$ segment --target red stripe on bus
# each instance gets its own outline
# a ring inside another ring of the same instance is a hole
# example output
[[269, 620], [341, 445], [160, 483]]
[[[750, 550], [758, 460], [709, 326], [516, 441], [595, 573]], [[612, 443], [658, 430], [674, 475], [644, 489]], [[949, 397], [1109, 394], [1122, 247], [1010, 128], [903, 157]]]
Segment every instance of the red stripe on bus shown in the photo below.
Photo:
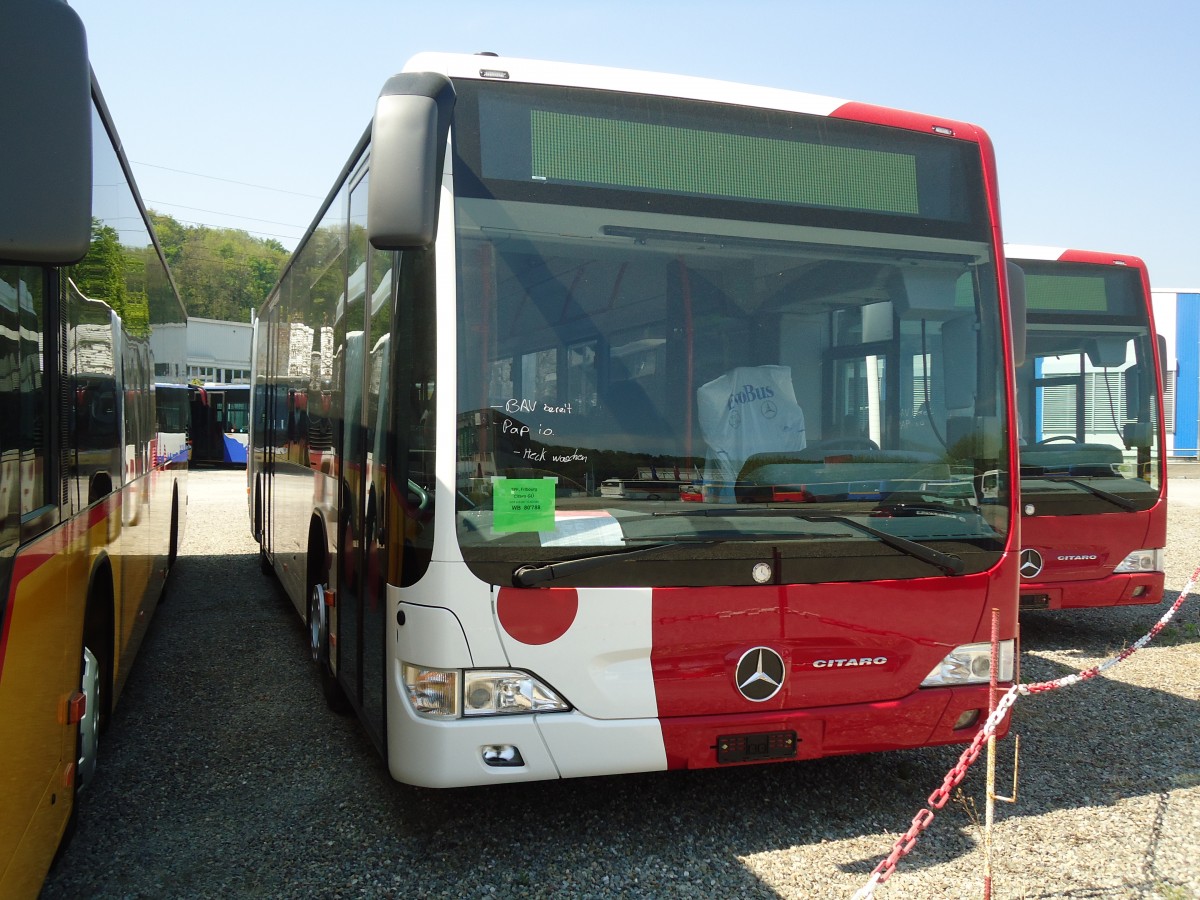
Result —
[[121, 491], [116, 491], [102, 502], [88, 509], [85, 514], [77, 515], [49, 532], [36, 538], [18, 552], [13, 564], [8, 586], [8, 594], [4, 609], [4, 620], [0, 627], [0, 679], [2, 681], [17, 590], [21, 582], [44, 564], [63, 552], [74, 542], [96, 526], [105, 523], [112, 515], [120, 515], [121, 505]]

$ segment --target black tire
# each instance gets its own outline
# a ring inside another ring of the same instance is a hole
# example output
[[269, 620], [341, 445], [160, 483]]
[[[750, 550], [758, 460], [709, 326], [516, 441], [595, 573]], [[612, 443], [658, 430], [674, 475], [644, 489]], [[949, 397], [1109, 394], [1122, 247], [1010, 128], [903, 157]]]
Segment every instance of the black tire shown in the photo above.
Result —
[[114, 679], [113, 650], [112, 596], [110, 583], [106, 582], [102, 587], [94, 587], [89, 602], [84, 634], [84, 647], [91, 650], [99, 665], [98, 732], [101, 736], [106, 732], [111, 719], [112, 701], [111, 692]]
[[309, 639], [311, 656], [317, 667], [322, 691], [329, 709], [339, 714], [348, 713], [351, 708], [350, 704], [332, 669], [330, 658], [329, 626], [326, 607], [324, 603], [324, 584], [313, 581], [309, 586], [307, 615], [309, 626]]
[[[72, 795], [69, 815], [52, 863], [52, 868], [56, 866], [77, 832], [81, 794], [92, 776], [98, 751], [98, 738], [94, 722], [88, 722], [87, 713], [77, 726], [75, 749], [75, 771], [71, 789]], [[89, 683], [97, 684], [97, 662], [84, 641], [80, 655], [81, 661], [79, 683], [88, 707], [100, 705], [95, 689], [89, 690]]]
[[173, 492], [167, 570], [156, 602], [160, 605], [169, 600], [170, 592], [170, 577], [174, 569], [178, 554], [178, 493], [176, 488]]
[[80, 796], [94, 777], [100, 737], [107, 728], [111, 717], [112, 653], [111, 598], [106, 590], [94, 591], [88, 605], [79, 657], [80, 661], [78, 684], [86, 699], [85, 713], [77, 728], [75, 747], [76, 768], [72, 786], [71, 811], [52, 865], [57, 863], [77, 830]]

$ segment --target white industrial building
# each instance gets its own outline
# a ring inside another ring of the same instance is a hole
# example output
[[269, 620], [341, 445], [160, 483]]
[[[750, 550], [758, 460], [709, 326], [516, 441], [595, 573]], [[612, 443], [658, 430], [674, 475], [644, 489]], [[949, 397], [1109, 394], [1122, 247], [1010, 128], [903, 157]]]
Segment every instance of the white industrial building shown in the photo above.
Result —
[[[187, 324], [185, 338], [183, 325], [157, 326], [151, 338], [151, 346], [156, 360], [155, 377], [160, 381], [207, 383], [251, 383], [251, 365], [252, 325], [247, 323], [190, 317]], [[182, 366], [160, 361], [185, 359], [186, 363]], [[179, 346], [182, 341], [186, 347]]]

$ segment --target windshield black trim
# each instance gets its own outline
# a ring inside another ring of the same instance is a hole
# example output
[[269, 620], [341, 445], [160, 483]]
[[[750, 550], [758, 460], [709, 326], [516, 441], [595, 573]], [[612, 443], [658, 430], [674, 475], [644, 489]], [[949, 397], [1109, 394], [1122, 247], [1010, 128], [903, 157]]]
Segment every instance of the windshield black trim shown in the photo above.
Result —
[[1049, 474], [1042, 474], [1028, 480], [1039, 480], [1070, 484], [1078, 487], [1101, 499], [1108, 501], [1126, 511], [1133, 512], [1139, 511], [1142, 507], [1127, 498], [1094, 486], [1075, 477]]
[[[1036, 509], [1035, 515], [1046, 516], [1057, 515], [1121, 514], [1127, 512], [1145, 512], [1161, 501], [1162, 487], [1125, 494], [1088, 484], [1088, 476], [1047, 473], [1032, 475], [1024, 475], [1021, 480], [1021, 497], [1023, 505], [1033, 505]], [[1059, 483], [1069, 483], [1079, 491], [1052, 490], [1046, 485], [1039, 486], [1038, 482]], [[1141, 481], [1125, 479], [1133, 485], [1146, 485]], [[1111, 475], [1105, 481], [1116, 481]]]
[[710, 509], [649, 514], [653, 517], [673, 517], [712, 516], [716, 517], [747, 516], [790, 517], [813, 523], [834, 523], [853, 528], [876, 538], [888, 546], [936, 567], [949, 575], [961, 575], [966, 567], [961, 558], [947, 554], [926, 545], [897, 536], [858, 521], [848, 516], [830, 513], [820, 514], [802, 513], [782, 508], [743, 508], [732, 510]]
[[703, 543], [707, 544], [720, 543], [720, 539], [699, 539], [695, 540], [673, 540], [635, 548], [627, 548], [609, 553], [583, 556], [541, 565], [523, 565], [514, 570], [512, 578], [515, 587], [530, 587], [545, 582], [606, 565], [619, 559], [626, 560], [684, 544]]

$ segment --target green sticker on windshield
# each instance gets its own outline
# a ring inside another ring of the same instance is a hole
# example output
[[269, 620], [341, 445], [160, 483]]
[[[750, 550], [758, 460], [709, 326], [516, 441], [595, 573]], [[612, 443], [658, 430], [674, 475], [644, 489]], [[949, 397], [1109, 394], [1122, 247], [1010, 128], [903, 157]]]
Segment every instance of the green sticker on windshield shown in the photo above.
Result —
[[494, 512], [493, 529], [497, 532], [522, 532], [553, 531], [555, 527], [555, 516], [554, 507], [556, 478], [522, 479], [497, 478], [493, 482], [493, 506]]

